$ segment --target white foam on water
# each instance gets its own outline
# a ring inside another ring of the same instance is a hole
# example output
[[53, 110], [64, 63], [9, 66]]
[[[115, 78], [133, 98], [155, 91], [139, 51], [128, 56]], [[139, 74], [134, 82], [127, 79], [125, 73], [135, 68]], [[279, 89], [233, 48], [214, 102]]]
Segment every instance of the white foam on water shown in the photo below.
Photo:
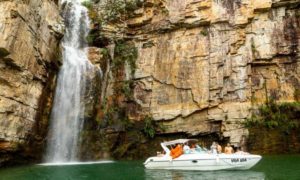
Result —
[[79, 165], [84, 165], [99, 164], [114, 163], [114, 161], [106, 160], [102, 160], [104, 161], [96, 161], [80, 162], [59, 162], [45, 163], [39, 164], [37, 165], [46, 166], [64, 166]]

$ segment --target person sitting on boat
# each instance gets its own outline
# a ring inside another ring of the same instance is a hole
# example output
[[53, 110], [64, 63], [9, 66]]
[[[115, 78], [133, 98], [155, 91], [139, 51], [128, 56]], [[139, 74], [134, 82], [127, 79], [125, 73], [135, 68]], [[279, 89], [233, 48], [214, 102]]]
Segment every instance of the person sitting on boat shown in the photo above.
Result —
[[171, 149], [170, 155], [172, 158], [173, 159], [177, 158], [178, 157], [183, 154], [183, 149], [181, 144], [177, 144], [175, 148], [173, 149]]
[[217, 154], [217, 146], [216, 142], [213, 142], [210, 148], [212, 154]]
[[163, 150], [162, 152], [158, 151], [157, 152], [157, 157], [161, 157], [164, 156], [165, 152]]
[[243, 150], [242, 152], [240, 147], [237, 147], [235, 154], [242, 154], [243, 152]]
[[202, 150], [202, 149], [197, 143], [195, 146], [195, 150], [199, 152], [203, 151]]
[[219, 145], [219, 143], [216, 143], [217, 147], [217, 153], [220, 154], [222, 153], [222, 147], [223, 146]]
[[243, 154], [241, 155], [250, 154], [241, 150], [241, 147], [237, 147], [237, 152], [236, 150], [235, 154]]
[[190, 154], [191, 153], [191, 149], [186, 142], [183, 147], [183, 150], [184, 154]]
[[196, 146], [200, 147], [197, 145], [195, 144], [197, 143], [192, 143], [190, 146], [190, 153], [196, 153], [197, 151], [197, 150]]
[[224, 150], [224, 153], [227, 154], [233, 154], [234, 152], [234, 151], [231, 145], [229, 144], [231, 143], [227, 143], [227, 145]]

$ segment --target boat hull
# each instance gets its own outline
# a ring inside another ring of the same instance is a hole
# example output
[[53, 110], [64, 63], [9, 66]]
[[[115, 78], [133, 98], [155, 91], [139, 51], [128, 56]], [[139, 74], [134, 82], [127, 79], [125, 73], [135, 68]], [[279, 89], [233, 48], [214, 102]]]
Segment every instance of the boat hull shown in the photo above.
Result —
[[220, 154], [216, 155], [212, 154], [189, 154], [185, 155], [185, 154], [177, 158], [172, 160], [171, 156], [156, 157], [152, 157], [148, 158], [144, 164], [147, 169], [159, 169], [182, 170], [194, 170], [203, 171], [226, 170], [244, 170], [249, 169], [259, 162], [262, 156], [256, 155], [238, 155], [234, 154], [230, 155], [224, 154]]

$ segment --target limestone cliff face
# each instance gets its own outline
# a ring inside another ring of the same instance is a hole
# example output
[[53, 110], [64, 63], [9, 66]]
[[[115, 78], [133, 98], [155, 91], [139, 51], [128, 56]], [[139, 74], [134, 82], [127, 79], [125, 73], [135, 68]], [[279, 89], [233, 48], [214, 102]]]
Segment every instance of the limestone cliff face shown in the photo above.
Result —
[[[133, 16], [125, 21], [125, 26], [109, 23], [103, 27], [102, 33], [109, 38], [124, 37], [135, 44], [138, 50], [135, 73], [133, 77], [134, 81], [134, 101], [141, 107], [133, 110], [140, 114], [149, 114], [158, 122], [162, 123], [166, 128], [165, 133], [185, 133], [192, 136], [216, 133], [220, 138], [227, 137], [232, 143], [243, 143], [244, 138], [249, 133], [243, 125], [245, 119], [251, 117], [251, 109], [271, 98], [281, 101], [295, 101], [298, 97], [300, 85], [300, 9], [299, 11], [300, 1], [296, 0], [145, 0], [142, 6], [134, 11]], [[130, 72], [125, 69], [124, 79], [130, 77]]]
[[1, 12], [0, 17], [0, 95], [0, 164], [10, 159], [9, 153], [17, 150], [20, 144], [27, 143], [32, 136], [45, 131], [45, 127], [47, 123], [47, 116], [49, 115], [51, 104], [51, 98], [53, 90], [53, 85], [55, 81], [55, 75], [59, 66], [59, 42], [63, 35], [63, 30], [62, 19], [59, 14], [57, 2], [52, 0], [31, 0], [27, 1], [16, 0], [12, 1], [0, 1], [0, 8]]

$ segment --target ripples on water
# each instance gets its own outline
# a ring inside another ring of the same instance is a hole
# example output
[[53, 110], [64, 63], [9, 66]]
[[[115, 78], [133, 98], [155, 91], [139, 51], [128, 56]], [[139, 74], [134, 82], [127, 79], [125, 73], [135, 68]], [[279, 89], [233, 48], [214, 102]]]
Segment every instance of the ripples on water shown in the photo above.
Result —
[[4, 169], [0, 169], [0, 180], [74, 180], [95, 180], [141, 180], [145, 179], [148, 180], [166, 180], [170, 179], [175, 180], [228, 180], [260, 180], [264, 179], [271, 180], [300, 180], [300, 155], [292, 155], [286, 156], [270, 156], [264, 157], [260, 163], [250, 170], [242, 171], [213, 171], [209, 172], [193, 171], [158, 170], [148, 170], [144, 168], [141, 161], [111, 162], [104, 161], [100, 162], [95, 162], [98, 164], [89, 164], [94, 162], [87, 162], [83, 164], [67, 165], [55, 165], [49, 166], [41, 165], [37, 165], [22, 167]]
[[182, 180], [187, 180], [208, 179], [221, 180], [243, 180], [241, 179], [261, 180], [265, 179], [265, 175], [263, 172], [247, 171], [214, 171], [210, 172], [190, 171], [173, 171], [145, 170], [145, 176], [147, 180], [171, 179]]

